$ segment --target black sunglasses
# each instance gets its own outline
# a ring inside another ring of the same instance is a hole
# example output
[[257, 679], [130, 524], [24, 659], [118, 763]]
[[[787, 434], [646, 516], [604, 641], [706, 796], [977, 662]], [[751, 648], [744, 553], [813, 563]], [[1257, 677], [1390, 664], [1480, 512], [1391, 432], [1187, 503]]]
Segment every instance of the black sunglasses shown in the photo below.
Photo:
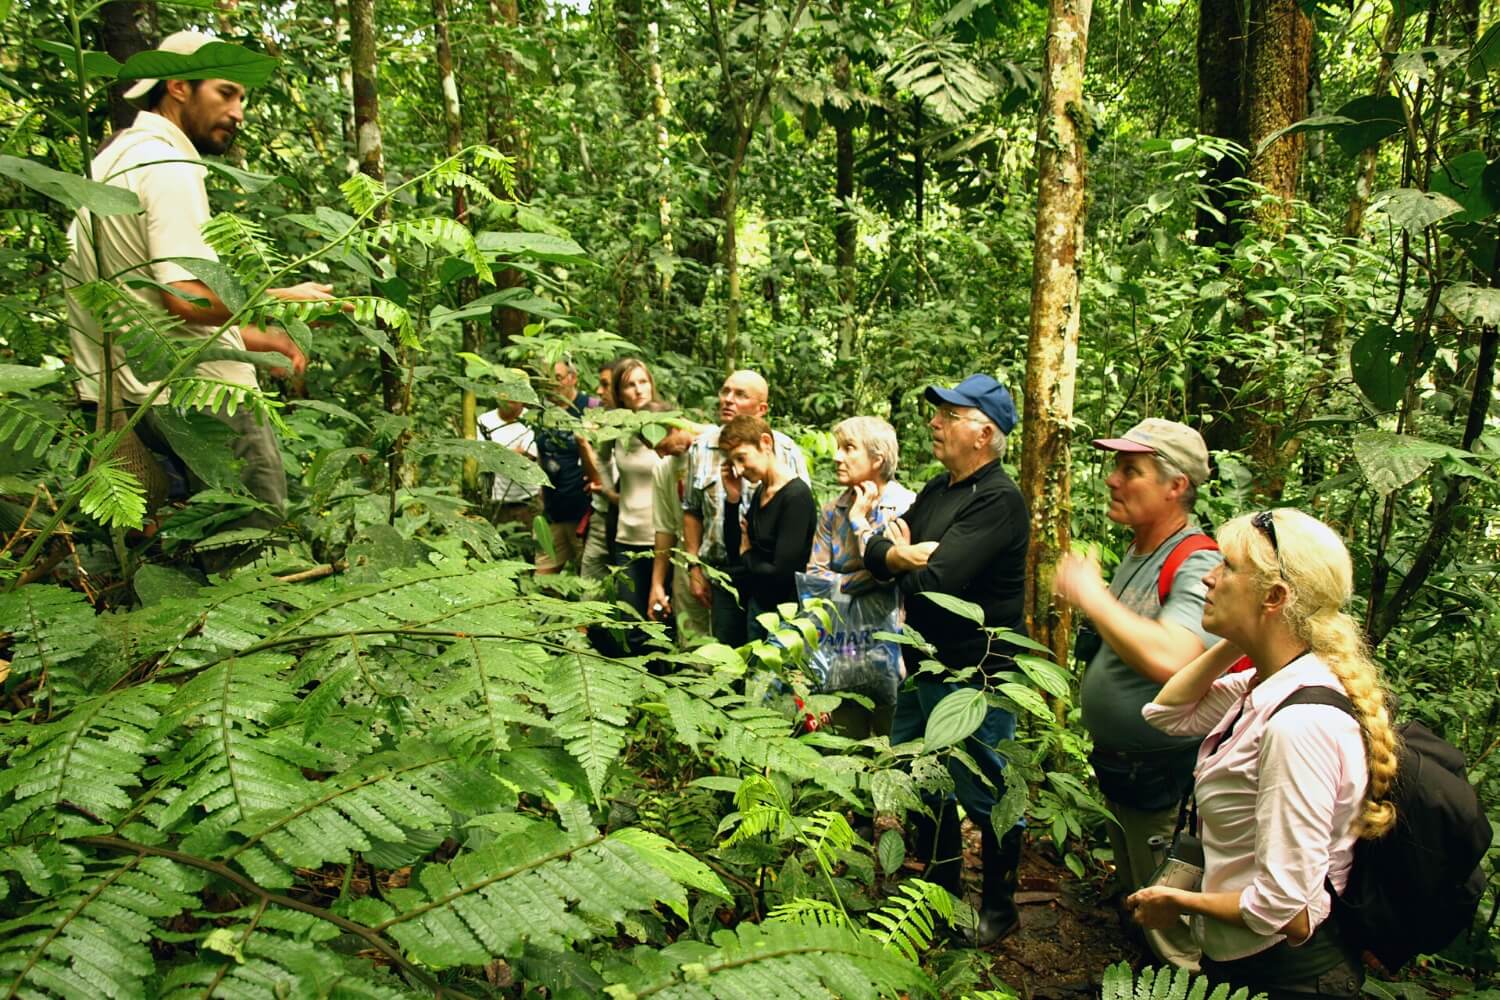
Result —
[[1251, 515], [1251, 523], [1267, 537], [1279, 559], [1279, 547], [1273, 513], [1268, 510]]

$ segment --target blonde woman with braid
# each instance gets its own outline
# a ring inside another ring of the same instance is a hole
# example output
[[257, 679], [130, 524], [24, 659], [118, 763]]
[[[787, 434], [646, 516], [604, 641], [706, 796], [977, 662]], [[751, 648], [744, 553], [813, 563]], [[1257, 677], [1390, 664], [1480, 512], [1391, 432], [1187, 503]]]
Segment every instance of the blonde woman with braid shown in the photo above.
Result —
[[[1224, 639], [1175, 674], [1143, 710], [1144, 719], [1168, 733], [1205, 735], [1195, 770], [1195, 792], [1205, 857], [1201, 891], [1150, 885], [1127, 898], [1126, 907], [1145, 928], [1163, 928], [1187, 916], [1204, 951], [1203, 972], [1213, 980], [1267, 993], [1272, 1000], [1307, 1000], [1309, 995], [1358, 996], [1363, 976], [1357, 952], [1350, 953], [1328, 920], [1332, 903], [1324, 881], [1341, 890], [1347, 883], [1355, 839], [1382, 835], [1396, 819], [1387, 796], [1395, 776], [1397, 746], [1380, 680], [1356, 623], [1342, 610], [1353, 590], [1352, 566], [1346, 549], [1333, 530], [1298, 510], [1280, 509], [1236, 518], [1217, 535], [1225, 560], [1207, 576], [1203, 628]], [[1318, 685], [1347, 695], [1358, 718], [1327, 704], [1291, 704], [1277, 711], [1293, 692]], [[1255, 671], [1225, 673], [1242, 653], [1251, 659]]]

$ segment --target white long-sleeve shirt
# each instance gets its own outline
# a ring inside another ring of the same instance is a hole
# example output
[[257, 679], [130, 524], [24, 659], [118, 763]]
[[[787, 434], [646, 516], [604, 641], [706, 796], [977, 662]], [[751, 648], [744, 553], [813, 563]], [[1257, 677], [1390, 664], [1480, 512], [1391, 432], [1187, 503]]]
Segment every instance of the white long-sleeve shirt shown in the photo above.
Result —
[[[1307, 653], [1258, 684], [1256, 672], [1222, 676], [1196, 704], [1181, 706], [1146, 705], [1141, 712], [1147, 722], [1173, 735], [1205, 735], [1194, 776], [1205, 858], [1203, 892], [1238, 892], [1245, 928], [1202, 917], [1193, 918], [1195, 933], [1208, 957], [1224, 962], [1255, 954], [1283, 940], [1278, 931], [1306, 907], [1312, 929], [1326, 919], [1332, 903], [1324, 886], [1325, 874], [1339, 890], [1347, 883], [1356, 838], [1354, 829], [1368, 782], [1366, 751], [1358, 723], [1342, 710], [1324, 705], [1294, 705], [1271, 717], [1276, 708], [1297, 689], [1316, 685], [1344, 691], [1334, 673], [1318, 657]], [[1233, 732], [1220, 744], [1217, 735], [1233, 726]]]

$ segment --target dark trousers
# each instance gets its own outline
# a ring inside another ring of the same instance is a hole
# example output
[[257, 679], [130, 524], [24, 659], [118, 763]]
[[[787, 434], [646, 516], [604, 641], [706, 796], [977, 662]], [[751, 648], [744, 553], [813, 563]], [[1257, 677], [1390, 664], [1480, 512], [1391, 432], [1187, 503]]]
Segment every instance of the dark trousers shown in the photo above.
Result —
[[711, 583], [712, 600], [711, 605], [711, 626], [713, 635], [716, 641], [732, 647], [744, 646], [749, 640], [747, 611], [738, 603], [734, 595], [716, 583]]

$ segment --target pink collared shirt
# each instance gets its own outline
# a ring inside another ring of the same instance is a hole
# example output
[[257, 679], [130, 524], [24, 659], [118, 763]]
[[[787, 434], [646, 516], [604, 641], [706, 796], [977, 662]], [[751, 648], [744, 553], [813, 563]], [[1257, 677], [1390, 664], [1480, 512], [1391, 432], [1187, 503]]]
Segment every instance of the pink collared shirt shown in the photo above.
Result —
[[[1195, 933], [1208, 957], [1225, 962], [1257, 953], [1284, 939], [1278, 931], [1306, 907], [1313, 929], [1328, 917], [1331, 901], [1324, 885], [1325, 874], [1339, 890], [1346, 884], [1356, 838], [1354, 829], [1368, 781], [1366, 751], [1358, 722], [1335, 707], [1299, 704], [1271, 714], [1290, 694], [1303, 687], [1324, 686], [1343, 691], [1341, 682], [1319, 658], [1307, 653], [1257, 685], [1254, 671], [1220, 677], [1198, 703], [1185, 706], [1146, 705], [1141, 712], [1148, 723], [1173, 735], [1206, 735], [1194, 773], [1205, 858], [1204, 892], [1237, 892], [1245, 928], [1202, 917], [1193, 918]], [[1233, 732], [1218, 746], [1218, 735], [1233, 724]]]

